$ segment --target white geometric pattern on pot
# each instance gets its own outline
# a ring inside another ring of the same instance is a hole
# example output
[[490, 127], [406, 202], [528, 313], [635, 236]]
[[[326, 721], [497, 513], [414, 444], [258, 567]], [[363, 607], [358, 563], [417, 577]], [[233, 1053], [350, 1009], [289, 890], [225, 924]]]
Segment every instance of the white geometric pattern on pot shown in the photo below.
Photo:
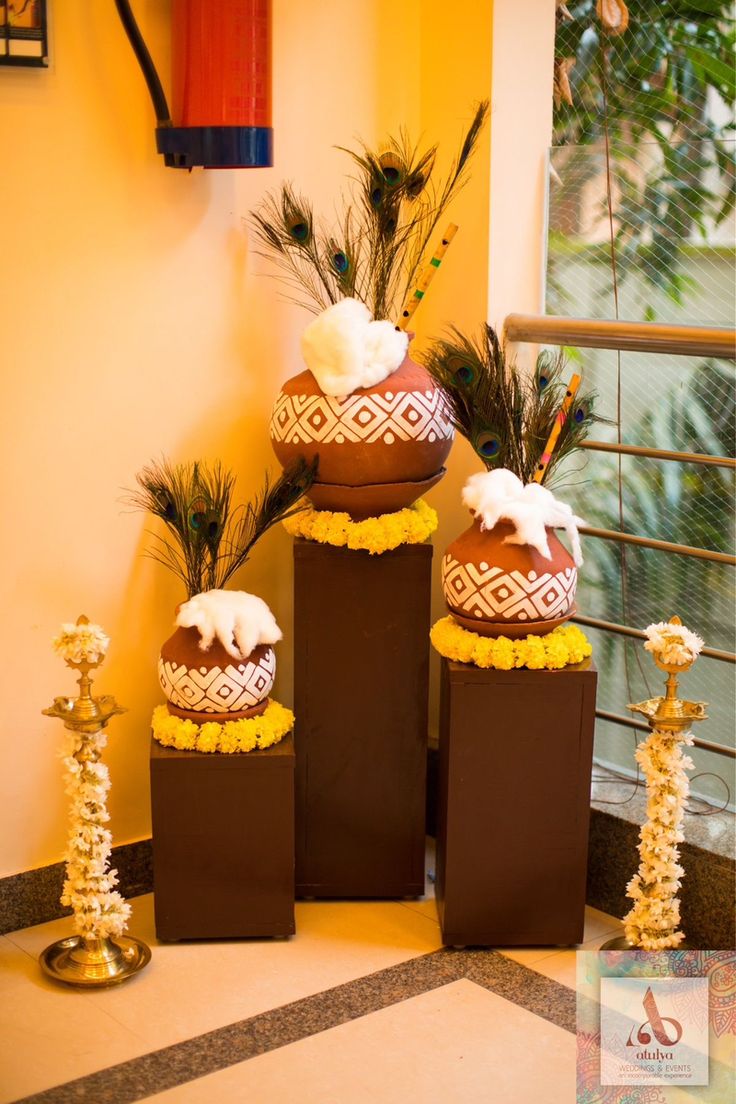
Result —
[[275, 403], [270, 424], [271, 440], [295, 444], [306, 443], [384, 442], [389, 445], [396, 441], [452, 440], [453, 428], [448, 418], [444, 396], [437, 390], [367, 395], [353, 395], [342, 398], [318, 395], [313, 396], [280, 394]]
[[159, 658], [158, 669], [160, 685], [168, 701], [180, 708], [200, 712], [222, 713], [242, 711], [261, 702], [270, 692], [274, 681], [276, 662], [274, 653], [270, 648], [258, 663], [248, 662], [236, 666], [228, 665], [224, 670], [217, 666], [210, 668], [192, 668]]
[[467, 616], [493, 621], [532, 621], [553, 619], [564, 615], [572, 606], [577, 584], [577, 571], [575, 567], [568, 567], [556, 574], [547, 572], [540, 575], [532, 570], [526, 574], [517, 570], [508, 571], [485, 564], [477, 566], [471, 563], [462, 564], [449, 555], [444, 555], [442, 571], [443, 590], [449, 604]]

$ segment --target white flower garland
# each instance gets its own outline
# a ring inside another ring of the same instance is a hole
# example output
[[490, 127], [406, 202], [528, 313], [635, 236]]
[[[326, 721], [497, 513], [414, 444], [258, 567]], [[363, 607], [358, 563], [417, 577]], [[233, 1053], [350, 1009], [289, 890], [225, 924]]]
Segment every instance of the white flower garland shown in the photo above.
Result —
[[95, 664], [99, 662], [106, 654], [110, 641], [100, 625], [88, 622], [83, 624], [65, 623], [61, 625], [61, 633], [53, 641], [54, 650], [68, 663], [78, 663], [86, 661]]
[[65, 791], [71, 798], [69, 810], [69, 832], [65, 856], [66, 874], [61, 900], [62, 904], [73, 908], [75, 930], [85, 938], [102, 938], [121, 934], [126, 929], [131, 907], [114, 888], [118, 881], [117, 870], [108, 869], [112, 837], [105, 824], [109, 819], [106, 802], [110, 781], [108, 769], [99, 759], [107, 740], [106, 733], [102, 730], [92, 734], [68, 733], [67, 745], [62, 752], [62, 759], [66, 770]]
[[649, 952], [677, 947], [686, 936], [678, 930], [680, 922], [680, 905], [677, 896], [684, 870], [679, 864], [679, 843], [683, 841], [682, 823], [684, 806], [689, 793], [689, 782], [685, 772], [694, 766], [691, 758], [683, 753], [682, 745], [693, 745], [692, 733], [676, 734], [656, 729], [637, 747], [636, 756], [645, 776], [647, 789], [647, 822], [641, 827], [639, 848], [640, 862], [638, 872], [627, 885], [627, 894], [635, 903], [624, 919], [626, 937], [631, 944]]
[[692, 663], [698, 656], [704, 644], [702, 638], [684, 626], [671, 622], [661, 622], [649, 625], [645, 630], [647, 640], [644, 645], [645, 650], [656, 654], [661, 663], [682, 666]]
[[[66, 741], [61, 753], [65, 771], [65, 791], [69, 796], [69, 831], [65, 855], [66, 875], [60, 903], [73, 909], [75, 930], [86, 939], [98, 939], [123, 934], [132, 908], [114, 888], [118, 881], [117, 870], [109, 869], [112, 838], [110, 831], [103, 826], [110, 820], [105, 801], [111, 785], [108, 769], [99, 759], [108, 739], [102, 728], [92, 734], [66, 729]], [[107, 652], [109, 639], [100, 626], [81, 617], [79, 623], [63, 623], [60, 634], [53, 642], [54, 650], [86, 676], [90, 667], [99, 664]]]

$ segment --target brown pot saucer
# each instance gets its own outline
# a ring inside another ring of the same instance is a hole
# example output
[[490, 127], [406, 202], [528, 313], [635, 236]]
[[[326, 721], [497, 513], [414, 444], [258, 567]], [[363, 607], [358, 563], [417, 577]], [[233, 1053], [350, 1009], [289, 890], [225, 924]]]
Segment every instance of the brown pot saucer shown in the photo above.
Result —
[[360, 485], [356, 486], [315, 482], [307, 494], [316, 510], [321, 510], [349, 513], [352, 519], [357, 521], [399, 511], [411, 505], [439, 482], [447, 472], [443, 466], [439, 471], [428, 478], [420, 481], [416, 481]]
[[199, 725], [212, 722], [223, 724], [227, 722], [259, 716], [266, 710], [270, 699], [266, 699], [244, 710], [224, 713], [191, 711], [178, 707], [167, 701], [166, 706], [170, 714], [184, 720], [190, 720]]
[[574, 616], [577, 609], [573, 606], [564, 616], [557, 618], [537, 621], [515, 622], [492, 622], [463, 616], [450, 609], [450, 613], [456, 622], [463, 628], [481, 636], [492, 637], [504, 636], [511, 639], [518, 639], [531, 635], [542, 636], [549, 633]]

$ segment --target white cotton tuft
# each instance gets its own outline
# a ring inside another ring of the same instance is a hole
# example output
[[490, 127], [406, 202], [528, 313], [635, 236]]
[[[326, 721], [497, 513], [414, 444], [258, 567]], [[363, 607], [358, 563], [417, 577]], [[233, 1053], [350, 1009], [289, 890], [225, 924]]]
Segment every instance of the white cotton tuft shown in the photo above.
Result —
[[368, 307], [356, 299], [348, 298], [330, 306], [314, 319], [306, 328], [302, 336], [301, 347], [305, 362], [325, 394], [335, 397], [345, 397], [357, 389], [371, 386], [384, 380], [397, 369], [405, 357], [409, 341], [408, 335], [402, 331], [397, 331], [391, 321], [372, 321]]
[[207, 651], [216, 637], [232, 657], [239, 660], [246, 659], [257, 646], [273, 644], [281, 640], [282, 634], [269, 607], [259, 597], [240, 591], [210, 590], [194, 596], [180, 606], [176, 620], [177, 627], [190, 628], [195, 627], [200, 631], [200, 650]]
[[535, 548], [545, 559], [551, 559], [546, 527], [565, 529], [571, 544], [574, 562], [579, 568], [583, 561], [577, 526], [584, 522], [574, 515], [570, 506], [559, 501], [548, 489], [537, 483], [524, 484], [514, 473], [506, 469], [496, 469], [488, 472], [475, 474], [468, 479], [462, 493], [463, 502], [480, 522], [482, 530], [490, 530], [502, 520], [511, 522], [516, 532], [506, 537], [504, 543], [513, 544], [527, 544]]

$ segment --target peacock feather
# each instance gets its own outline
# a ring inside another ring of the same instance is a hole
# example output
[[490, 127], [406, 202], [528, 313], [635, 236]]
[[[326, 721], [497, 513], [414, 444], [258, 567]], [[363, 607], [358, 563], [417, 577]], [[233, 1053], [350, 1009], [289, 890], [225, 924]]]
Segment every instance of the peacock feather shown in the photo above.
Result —
[[[452, 422], [459, 433], [465, 436], [487, 468], [506, 467], [525, 482], [531, 481], [566, 393], [566, 362], [562, 355], [540, 354], [532, 378], [526, 378], [508, 361], [494, 329], [485, 325], [481, 341], [472, 341], [453, 329], [451, 339], [436, 341], [424, 356], [424, 365], [444, 392]], [[546, 479], [563, 458], [579, 446], [593, 423], [600, 420], [594, 411], [594, 396], [590, 393], [578, 395], [560, 436], [546, 473]]]
[[183, 582], [189, 597], [210, 589], [220, 589], [247, 560], [254, 545], [269, 528], [301, 508], [298, 504], [316, 477], [317, 460], [311, 464], [300, 458], [286, 469], [273, 484], [266, 478], [263, 488], [250, 503], [233, 506], [235, 476], [217, 461], [212, 465], [202, 462], [172, 464], [165, 460], [146, 466], [137, 476], [138, 489], [126, 496], [128, 503], [151, 514], [165, 523], [164, 535], [151, 534], [152, 542], [148, 555], [171, 571]]
[[317, 313], [345, 296], [355, 297], [366, 303], [375, 318], [396, 317], [414, 285], [438, 222], [467, 179], [467, 168], [488, 115], [488, 101], [478, 106], [447, 176], [438, 183], [434, 179], [437, 148], [418, 149], [403, 131], [374, 150], [363, 144], [357, 149], [338, 148], [350, 157], [354, 170], [349, 190], [343, 197], [342, 228], [339, 232], [316, 223], [311, 204], [286, 184], [266, 197], [250, 217], [262, 253], [276, 265], [276, 274], [294, 294], [289, 297]]

